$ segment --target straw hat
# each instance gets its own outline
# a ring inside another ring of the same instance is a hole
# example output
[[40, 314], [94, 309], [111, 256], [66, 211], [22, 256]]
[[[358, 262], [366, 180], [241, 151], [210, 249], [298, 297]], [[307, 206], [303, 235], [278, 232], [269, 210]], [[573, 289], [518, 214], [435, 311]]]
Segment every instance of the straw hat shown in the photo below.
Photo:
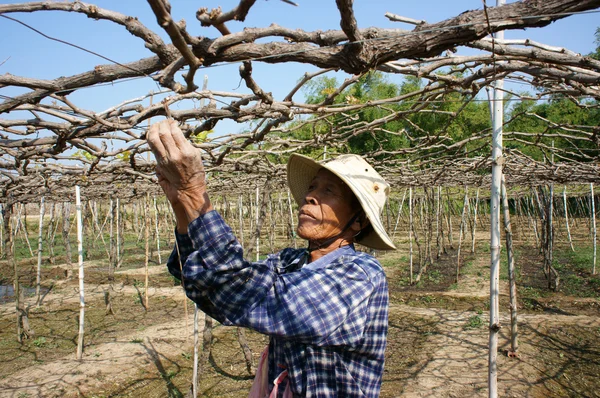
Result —
[[321, 168], [327, 169], [341, 179], [352, 190], [369, 220], [373, 228], [369, 233], [360, 239], [358, 243], [371, 248], [381, 250], [397, 249], [384, 229], [380, 216], [389, 193], [389, 186], [385, 181], [362, 157], [352, 154], [340, 156], [332, 160], [322, 164], [308, 157], [297, 154], [292, 154], [287, 165], [287, 173], [288, 185], [295, 200], [300, 207], [303, 203], [305, 195], [313, 179]]

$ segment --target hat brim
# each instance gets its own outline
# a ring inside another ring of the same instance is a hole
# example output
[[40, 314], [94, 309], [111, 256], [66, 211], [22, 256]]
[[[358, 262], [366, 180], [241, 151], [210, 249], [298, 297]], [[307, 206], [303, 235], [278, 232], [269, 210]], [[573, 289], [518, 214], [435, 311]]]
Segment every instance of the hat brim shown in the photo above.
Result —
[[356, 243], [378, 250], [395, 250], [396, 248], [389, 236], [388, 236], [382, 223], [380, 217], [366, 201], [365, 197], [357, 187], [349, 181], [345, 175], [339, 173], [335, 170], [328, 168], [326, 164], [322, 164], [306, 156], [297, 154], [292, 154], [287, 165], [287, 176], [288, 186], [298, 206], [302, 206], [305, 195], [312, 181], [320, 169], [325, 168], [334, 174], [344, 182], [352, 191], [356, 197], [370, 222], [373, 229]]

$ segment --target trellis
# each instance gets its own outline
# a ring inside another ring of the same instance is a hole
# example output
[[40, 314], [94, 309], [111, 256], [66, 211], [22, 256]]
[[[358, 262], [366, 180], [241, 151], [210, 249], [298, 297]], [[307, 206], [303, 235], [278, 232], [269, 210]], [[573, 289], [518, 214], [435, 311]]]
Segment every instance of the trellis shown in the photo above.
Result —
[[[600, 180], [598, 126], [554, 122], [539, 115], [531, 115], [546, 126], [544, 132], [504, 131], [504, 141], [537, 147], [544, 156], [541, 161], [516, 148], [500, 157], [491, 158], [492, 127], [470, 132], [466, 138], [456, 139], [449, 133], [448, 124], [433, 132], [408, 118], [418, 113], [455, 119], [493, 83], [507, 77], [537, 88], [537, 94], [527, 96], [502, 89], [516, 100], [545, 100], [557, 94], [583, 108], [597, 108], [600, 97], [600, 61], [566, 50], [531, 41], [491, 39], [488, 35], [506, 30], [545, 26], [555, 20], [600, 7], [600, 1], [526, 1], [493, 8], [466, 12], [437, 24], [386, 13], [390, 20], [417, 25], [413, 30], [368, 28], [359, 30], [350, 0], [336, 0], [341, 20], [341, 31], [307, 32], [274, 25], [231, 33], [226, 24], [244, 20], [255, 0], [243, 0], [230, 11], [200, 9], [196, 16], [202, 26], [217, 28], [223, 36], [215, 38], [190, 36], [184, 23], [174, 22], [166, 0], [147, 0], [172, 45], [134, 18], [78, 1], [37, 2], [0, 5], [0, 16], [20, 22], [10, 14], [21, 12], [65, 11], [114, 22], [139, 39], [155, 55], [125, 64], [109, 63], [76, 75], [47, 80], [9, 74], [0, 75], [0, 86], [29, 90], [17, 96], [4, 96], [0, 108], [0, 201], [5, 209], [17, 203], [37, 201], [42, 194], [48, 203], [72, 201], [74, 185], [81, 186], [83, 200], [118, 198], [124, 200], [160, 194], [154, 175], [154, 163], [148, 159], [145, 132], [152, 117], [169, 116], [179, 121], [184, 132], [203, 153], [211, 190], [224, 190], [239, 197], [238, 210], [242, 211], [242, 193], [257, 192], [255, 203], [260, 203], [258, 189], [264, 188], [263, 199], [272, 191], [285, 192], [285, 159], [291, 152], [330, 153], [349, 151], [348, 140], [363, 134], [377, 134], [379, 142], [401, 136], [409, 145], [390, 149], [382, 145], [363, 153], [396, 189], [409, 188], [407, 209], [410, 219], [410, 242], [415, 241], [421, 254], [420, 238], [426, 238], [424, 256], [432, 256], [432, 222], [426, 232], [413, 228], [413, 189], [420, 187], [490, 187], [492, 164], [501, 164], [509, 193], [549, 184], [591, 184], [591, 216], [595, 217], [593, 185]], [[84, 109], [68, 97], [72, 91], [134, 77], [152, 78], [160, 87], [158, 91], [127, 100], [102, 111]], [[344, 91], [373, 71], [421, 78], [425, 83], [421, 88], [393, 97], [361, 102]], [[305, 75], [283, 99], [264, 91], [252, 75], [252, 64], [260, 62], [281, 64], [294, 61], [317, 66], [322, 70]], [[194, 82], [203, 67], [222, 63], [240, 63], [240, 76], [251, 94], [199, 89]], [[317, 104], [300, 101], [298, 91], [310, 81], [333, 70], [342, 70], [350, 76]], [[551, 249], [554, 194], [550, 193], [536, 203], [544, 226], [534, 234]], [[253, 123], [243, 132], [213, 138], [206, 135], [223, 119]], [[245, 249], [259, 251], [257, 240], [267, 211], [264, 207], [252, 226], [253, 235], [239, 224]], [[457, 95], [463, 104], [453, 113], [439, 109], [438, 104], [450, 95]], [[419, 205], [440, 209], [441, 188], [427, 193]], [[460, 250], [470, 208], [465, 189], [458, 240]], [[380, 116], [368, 122], [354, 116], [369, 109], [378, 109]], [[458, 45], [477, 50], [477, 55], [462, 56], [454, 52]], [[403, 120], [410, 126], [390, 132], [388, 122]], [[298, 138], [296, 133], [308, 127], [314, 133], [307, 139]], [[11, 224], [5, 220], [7, 244], [12, 244]], [[452, 223], [448, 215], [447, 238], [452, 239]], [[549, 142], [560, 139], [567, 144], [557, 148]], [[474, 246], [477, 206], [471, 230]], [[436, 232], [438, 254], [444, 249]], [[189, 106], [194, 101], [208, 101], [199, 107]], [[263, 206], [272, 206], [272, 201], [262, 200]], [[595, 218], [591, 219], [593, 230], [595, 247]], [[435, 230], [443, 232], [438, 218]], [[144, 226], [147, 243], [150, 227]], [[62, 226], [68, 236], [68, 221]], [[565, 209], [568, 236], [568, 213]], [[144, 210], [149, 212], [148, 198]]]

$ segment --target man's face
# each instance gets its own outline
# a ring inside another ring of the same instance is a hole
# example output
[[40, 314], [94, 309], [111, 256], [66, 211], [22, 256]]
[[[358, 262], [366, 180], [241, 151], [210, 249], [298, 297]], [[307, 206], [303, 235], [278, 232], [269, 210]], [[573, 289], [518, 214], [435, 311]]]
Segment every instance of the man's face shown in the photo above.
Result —
[[359, 209], [353, 207], [358, 206], [355, 202], [354, 195], [350, 189], [342, 180], [326, 169], [321, 169], [317, 174], [311, 183], [305, 195], [304, 202], [299, 211], [298, 225], [297, 230], [299, 236], [310, 241], [321, 241], [339, 234], [349, 221]]

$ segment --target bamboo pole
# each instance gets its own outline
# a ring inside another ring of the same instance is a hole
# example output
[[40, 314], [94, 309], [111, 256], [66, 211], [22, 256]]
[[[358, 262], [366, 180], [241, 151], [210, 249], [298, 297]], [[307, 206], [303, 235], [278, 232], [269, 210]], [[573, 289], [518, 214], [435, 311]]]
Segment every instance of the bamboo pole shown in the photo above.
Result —
[[569, 222], [568, 208], [567, 201], [566, 188], [566, 184], [563, 189], [563, 197], [564, 207], [565, 221], [568, 238], [571, 249], [574, 253], [574, 248], [573, 244], [572, 239]]
[[471, 253], [475, 253], [476, 232], [477, 220], [478, 213], [479, 195], [479, 186], [476, 191], [476, 195], [474, 209], [474, 218], [472, 230], [472, 240]]
[[148, 299], [149, 277], [149, 267], [148, 269], [150, 253], [149, 238], [150, 240], [149, 231], [150, 226], [149, 215], [149, 194], [147, 194], [145, 198], [144, 207], [144, 218], [145, 240], [145, 282], [144, 301], [144, 305], [146, 312], [148, 309]]
[[243, 209], [243, 195], [240, 194], [238, 200], [238, 208], [239, 228], [239, 240], [243, 248], [244, 246], [244, 230]]
[[115, 267], [117, 260], [115, 236], [115, 213], [116, 211], [114, 199], [110, 199], [110, 212], [109, 235], [109, 257], [108, 255], [109, 263], [109, 267], [108, 278], [110, 282], [114, 279], [114, 275]]
[[77, 355], [77, 359], [81, 361], [83, 352], [84, 332], [85, 299], [84, 294], [84, 274], [83, 251], [83, 236], [82, 223], [81, 210], [80, 187], [76, 185], [76, 206], [77, 228], [78, 257], [79, 269], [79, 287], [80, 303], [79, 326]]
[[38, 234], [38, 243], [37, 264], [36, 287], [36, 304], [39, 308], [40, 302], [40, 298], [41, 272], [42, 258], [43, 236], [43, 228], [44, 206], [44, 197], [42, 197], [40, 201], [39, 223]]
[[17, 342], [22, 343], [23, 334], [21, 327], [22, 323], [21, 308], [20, 298], [21, 300], [18, 268], [15, 257], [14, 248], [16, 221], [13, 216], [14, 208], [14, 204], [8, 204], [3, 210], [3, 222], [5, 233], [4, 240], [5, 238], [6, 257], [8, 264], [13, 266], [14, 278], [13, 286], [15, 301], [15, 307], [17, 318], [16, 327], [17, 325]]
[[442, 193], [441, 186], [437, 186], [437, 197], [436, 224], [438, 232], [437, 242], [438, 246], [438, 251], [437, 256], [438, 258], [444, 253], [445, 255], [446, 251], [444, 241], [443, 218], [444, 220], [442, 201]]
[[[493, 93], [492, 136], [492, 168], [490, 210], [490, 248], [491, 254], [490, 277], [490, 301], [489, 334], [488, 381], [488, 398], [497, 398], [498, 393], [497, 376], [497, 366], [498, 336], [500, 328], [499, 319], [499, 278], [500, 256], [500, 199], [503, 153], [502, 154], [503, 142], [503, 79], [495, 80]], [[495, 35], [498, 40], [502, 41], [504, 37], [503, 31], [499, 31]], [[505, 0], [496, 0], [496, 6], [503, 6]]]
[[410, 284], [413, 285], [413, 247], [412, 241], [413, 219], [413, 215], [412, 186], [409, 189], [409, 260]]
[[453, 234], [452, 217], [453, 213], [452, 208], [452, 203], [449, 192], [449, 190], [446, 186], [447, 206], [447, 215], [446, 219], [448, 230], [448, 241], [450, 249], [454, 249], [453, 240]]
[[465, 218], [468, 205], [468, 189], [465, 185], [465, 190], [461, 220], [459, 231], [459, 239], [457, 251], [456, 279], [456, 283], [460, 282], [459, 281], [460, 269], [460, 259], [462, 242], [463, 234], [464, 229], [466, 229], [466, 220]]
[[120, 202], [118, 197], [116, 200], [116, 267], [120, 269], [121, 263], [121, 248], [120, 244], [121, 236], [120, 232], [121, 232], [120, 206]]
[[56, 231], [58, 224], [55, 219], [55, 212], [56, 206], [54, 202], [52, 202], [50, 208], [50, 219], [47, 230], [46, 237], [49, 255], [49, 262], [54, 265], [54, 243]]
[[[257, 184], [256, 189], [256, 201], [255, 205], [256, 211], [256, 225], [260, 224], [259, 223], [260, 212], [259, 199], [259, 188]], [[260, 229], [257, 228], [255, 246], [256, 244], [256, 261], [259, 261], [260, 257]]]
[[505, 178], [502, 174], [502, 185], [501, 189], [503, 208], [503, 214], [505, 233], [505, 242], [507, 250], [510, 304], [511, 328], [511, 348], [507, 355], [510, 357], [518, 357], [518, 346], [517, 305], [518, 307], [515, 274], [515, 269], [512, 230], [510, 218], [510, 212], [508, 200], [505, 183]]
[[591, 222], [593, 238], [593, 259], [592, 274], [595, 275], [596, 273], [597, 251], [597, 233], [596, 224], [595, 207], [594, 188], [594, 184], [590, 182], [591, 205]]
[[[553, 201], [554, 186], [551, 182], [549, 190], [548, 209], [547, 233], [548, 239], [547, 249], [548, 251], [548, 268], [550, 271], [553, 267], [553, 245], [554, 241], [553, 220], [553, 208], [554, 210]], [[555, 281], [553, 286], [558, 290], [558, 285]], [[549, 278], [549, 285], [552, 280], [552, 278]]]
[[192, 386], [192, 397], [195, 398], [197, 397], [198, 383], [198, 345], [199, 341], [198, 320], [199, 314], [198, 307], [196, 303], [194, 303], [193, 333], [193, 337], [194, 341], [193, 346], [193, 363]]
[[155, 195], [153, 198], [153, 202], [155, 215], [155, 223], [156, 243], [158, 259], [158, 264], [162, 266], [162, 260], [160, 250], [160, 237], [159, 224], [158, 209], [156, 199]]
[[5, 254], [5, 249], [4, 236], [5, 234], [4, 229], [5, 229], [3, 220], [4, 214], [4, 207], [0, 202], [0, 217], [1, 215], [2, 222], [0, 222], [0, 258], [4, 258]]
[[291, 198], [290, 197], [290, 192], [288, 188], [287, 192], [287, 196], [289, 212], [290, 221], [291, 233], [293, 238], [294, 248], [297, 248], [296, 234], [296, 230], [294, 222], [292, 206]]

